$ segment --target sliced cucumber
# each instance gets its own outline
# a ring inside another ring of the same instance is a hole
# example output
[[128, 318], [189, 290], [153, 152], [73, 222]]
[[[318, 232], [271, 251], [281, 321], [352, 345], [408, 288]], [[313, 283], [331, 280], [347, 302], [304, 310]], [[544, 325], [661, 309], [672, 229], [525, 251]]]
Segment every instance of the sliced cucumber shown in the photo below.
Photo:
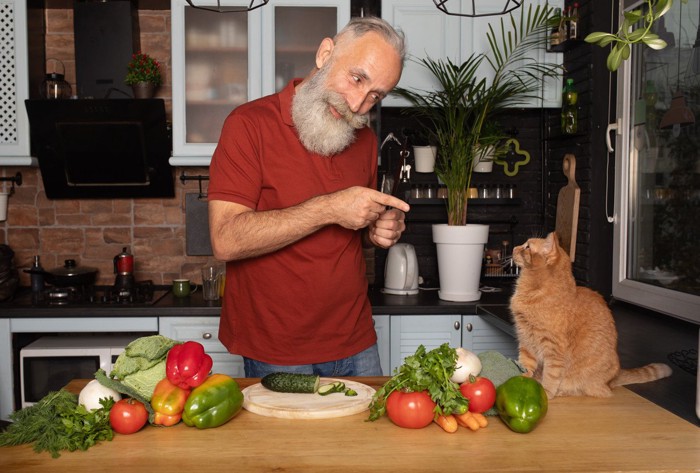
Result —
[[335, 393], [344, 392], [345, 390], [345, 383], [338, 381], [320, 386], [318, 390], [318, 394], [323, 396]]
[[267, 375], [261, 379], [261, 384], [266, 388], [276, 392], [293, 393], [315, 393], [319, 390], [320, 376], [311, 374], [286, 373], [280, 372], [276, 372]]
[[348, 389], [345, 389], [345, 396], [356, 396], [358, 395], [357, 391], [354, 390], [350, 388], [346, 388]]

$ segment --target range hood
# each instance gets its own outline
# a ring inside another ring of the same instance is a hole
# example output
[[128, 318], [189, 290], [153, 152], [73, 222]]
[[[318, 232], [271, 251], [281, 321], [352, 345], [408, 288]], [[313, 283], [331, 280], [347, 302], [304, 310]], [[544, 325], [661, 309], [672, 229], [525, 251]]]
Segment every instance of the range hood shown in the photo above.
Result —
[[168, 162], [171, 150], [171, 142], [167, 126], [164, 101], [160, 99], [73, 99], [69, 100], [25, 100], [29, 120], [32, 155], [37, 157], [47, 197], [51, 199], [102, 198], [150, 198], [174, 196], [173, 170]]

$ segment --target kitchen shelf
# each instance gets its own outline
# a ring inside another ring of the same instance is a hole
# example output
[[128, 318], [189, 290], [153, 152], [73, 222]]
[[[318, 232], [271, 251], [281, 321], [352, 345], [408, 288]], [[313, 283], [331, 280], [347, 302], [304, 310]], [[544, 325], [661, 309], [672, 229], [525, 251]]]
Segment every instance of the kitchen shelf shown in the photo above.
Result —
[[[522, 201], [520, 198], [476, 198], [472, 199], [468, 199], [468, 205], [520, 205]], [[410, 198], [408, 202], [411, 205], [438, 205], [442, 206], [446, 205], [446, 199], [438, 198]]]

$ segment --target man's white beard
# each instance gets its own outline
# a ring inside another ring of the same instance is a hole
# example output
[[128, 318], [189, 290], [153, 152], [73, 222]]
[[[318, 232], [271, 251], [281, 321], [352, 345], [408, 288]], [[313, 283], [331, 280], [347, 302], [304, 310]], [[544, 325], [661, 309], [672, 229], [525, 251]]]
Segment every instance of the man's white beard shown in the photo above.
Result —
[[[367, 126], [369, 119], [368, 115], [361, 115], [353, 113], [339, 94], [329, 90], [325, 86], [328, 69], [326, 64], [305, 84], [298, 89], [293, 99], [292, 106], [292, 118], [298, 132], [300, 140], [306, 149], [319, 155], [328, 156], [339, 153], [352, 143], [355, 138], [355, 130]], [[343, 118], [336, 118], [330, 111], [331, 105]]]

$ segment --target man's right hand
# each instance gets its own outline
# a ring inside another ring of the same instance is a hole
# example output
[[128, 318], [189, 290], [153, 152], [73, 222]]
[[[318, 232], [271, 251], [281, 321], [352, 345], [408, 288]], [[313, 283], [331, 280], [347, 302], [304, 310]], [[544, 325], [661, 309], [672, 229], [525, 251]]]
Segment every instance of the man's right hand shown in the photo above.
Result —
[[391, 207], [407, 212], [411, 209], [407, 203], [393, 196], [368, 188], [357, 186], [323, 196], [327, 200], [328, 210], [333, 213], [332, 220], [345, 228], [356, 230], [362, 229], [374, 222]]

